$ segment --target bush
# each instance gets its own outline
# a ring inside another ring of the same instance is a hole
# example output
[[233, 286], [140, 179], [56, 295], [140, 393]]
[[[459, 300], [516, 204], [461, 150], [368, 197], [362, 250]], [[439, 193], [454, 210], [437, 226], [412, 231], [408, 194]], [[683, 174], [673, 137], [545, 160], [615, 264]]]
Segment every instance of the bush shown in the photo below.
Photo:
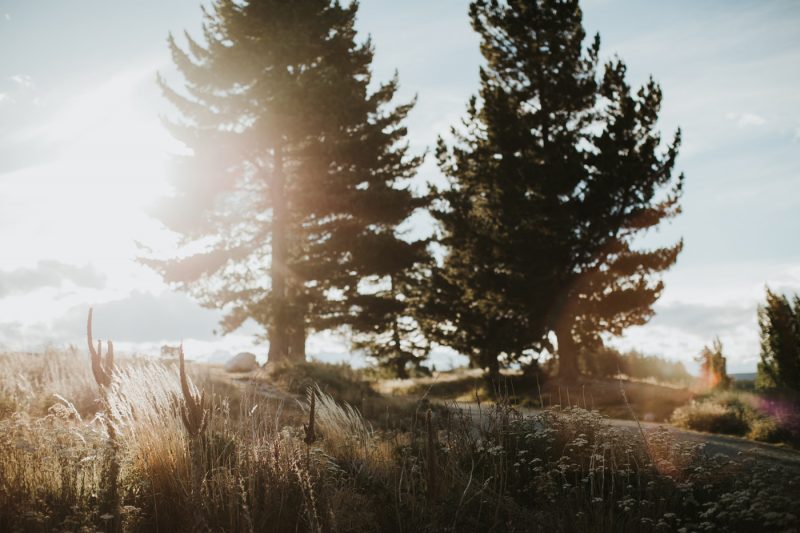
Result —
[[675, 425], [693, 430], [742, 436], [755, 440], [774, 443], [784, 443], [796, 446], [800, 445], [800, 414], [798, 414], [796, 401], [791, 398], [761, 395], [732, 391], [712, 394], [693, 401], [688, 405], [674, 410], [671, 420]]
[[672, 422], [677, 426], [699, 431], [714, 433], [720, 433], [741, 436], [746, 434], [749, 430], [749, 422], [742, 417], [741, 413], [718, 402], [705, 400], [698, 401], [693, 400], [689, 405], [676, 409], [672, 417]]
[[787, 442], [791, 437], [788, 431], [780, 427], [777, 421], [772, 418], [756, 418], [750, 422], [750, 427], [746, 437], [753, 440], [771, 443]]
[[324, 392], [350, 404], [358, 405], [362, 404], [364, 397], [377, 395], [359, 371], [346, 364], [334, 364], [318, 362], [307, 362], [291, 363], [287, 362], [269, 366], [269, 374], [270, 380], [288, 392], [305, 395], [308, 388], [312, 386], [317, 386]]

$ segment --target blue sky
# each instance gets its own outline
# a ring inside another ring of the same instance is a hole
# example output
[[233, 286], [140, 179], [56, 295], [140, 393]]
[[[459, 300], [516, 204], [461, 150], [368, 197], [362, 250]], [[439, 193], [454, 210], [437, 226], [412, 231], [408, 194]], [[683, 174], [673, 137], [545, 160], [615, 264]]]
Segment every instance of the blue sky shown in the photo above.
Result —
[[[168, 31], [197, 33], [201, 19], [196, 0], [113, 2], [90, 0], [0, 1], [0, 208], [0, 348], [33, 350], [48, 342], [81, 344], [86, 306], [97, 305], [96, 330], [131, 351], [155, 352], [162, 343], [183, 340], [197, 357], [252, 348], [252, 326], [224, 339], [213, 335], [216, 313], [201, 309], [183, 295], [170, 292], [153, 273], [133, 263], [137, 239], [168, 249], [173, 241], [143, 211], [167, 191], [165, 160], [182, 148], [160, 127], [159, 114], [170, 112], [154, 85], [155, 72], [172, 73], [165, 40]], [[691, 362], [694, 355], [717, 334], [723, 339], [731, 371], [753, 371], [759, 350], [755, 311], [767, 284], [784, 292], [800, 292], [800, 31], [800, 4], [788, 1], [695, 1], [647, 2], [590, 0], [583, 3], [587, 33], [600, 32], [604, 58], [617, 54], [627, 63], [632, 83], [639, 84], [652, 74], [665, 92], [661, 125], [666, 137], [680, 125], [685, 137], [678, 167], [687, 174], [683, 214], [647, 242], [670, 242], [682, 236], [686, 246], [676, 266], [665, 277], [667, 289], [656, 307], [657, 315], [647, 326], [632, 329], [616, 344]], [[418, 104], [408, 120], [412, 148], [422, 152], [462, 116], [467, 98], [477, 90], [480, 53], [466, 14], [468, 2], [462, 0], [416, 1], [362, 0], [358, 25], [362, 35], [371, 34], [376, 48], [375, 78], [383, 81], [399, 70], [402, 100], [418, 95]], [[346, 343], [333, 335], [317, 335], [309, 341], [309, 352], [323, 358], [348, 358]], [[420, 182], [440, 179], [432, 157], [420, 171]]]

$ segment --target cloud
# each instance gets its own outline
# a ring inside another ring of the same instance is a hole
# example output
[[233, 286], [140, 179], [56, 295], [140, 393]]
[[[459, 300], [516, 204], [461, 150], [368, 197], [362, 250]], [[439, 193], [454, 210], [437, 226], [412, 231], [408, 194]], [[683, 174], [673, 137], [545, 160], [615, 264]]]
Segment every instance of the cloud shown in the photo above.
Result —
[[756, 303], [752, 301], [742, 305], [676, 302], [655, 306], [656, 316], [645, 326], [629, 328], [622, 337], [610, 340], [612, 344], [624, 350], [633, 349], [683, 362], [690, 371], [697, 371], [697, 364], [694, 358], [704, 346], [710, 344], [715, 336], [719, 336], [722, 341], [730, 372], [754, 372], [758, 358], [758, 328], [756, 316]]
[[59, 288], [67, 282], [79, 287], [100, 289], [104, 287], [106, 278], [93, 265], [87, 265], [80, 267], [53, 260], [41, 260], [32, 268], [21, 268], [5, 272], [0, 270], [0, 298], [13, 293], [21, 293], [30, 292], [47, 287]]
[[[166, 292], [157, 294], [135, 291], [125, 298], [100, 304], [94, 307], [94, 315], [95, 331], [104, 338], [131, 343], [165, 342], [178, 343], [183, 339], [191, 338], [196, 340], [205, 341], [216, 339], [214, 332], [220, 318], [220, 312], [203, 308], [183, 293]], [[64, 339], [70, 339], [81, 336], [85, 328], [87, 306], [81, 305], [72, 308], [62, 317], [54, 321], [52, 330]]]
[[732, 332], [744, 326], [751, 326], [755, 320], [755, 308], [750, 305], [743, 306], [721, 305], [706, 305], [691, 303], [675, 303], [656, 307], [656, 314], [650, 323], [657, 326], [676, 328], [684, 332], [696, 335], [709, 337]]
[[752, 126], [763, 126], [767, 121], [761, 116], [754, 113], [744, 112], [746, 113], [727, 113], [726, 116], [727, 119], [736, 121], [737, 125], [741, 128]]
[[[261, 328], [250, 320], [234, 333], [221, 337], [214, 334], [222, 313], [203, 308], [185, 294], [166, 291], [161, 293], [134, 292], [125, 297], [93, 306], [93, 329], [95, 340], [113, 340], [115, 348], [119, 354], [144, 354], [158, 356], [164, 343], [173, 346], [183, 342], [185, 352], [190, 359], [220, 362], [239, 352], [246, 351], [255, 353], [262, 363], [266, 360], [268, 344], [256, 337]], [[0, 323], [0, 351], [41, 351], [49, 346], [60, 348], [73, 345], [85, 350], [86, 342], [86, 322], [89, 304], [81, 304], [70, 307], [54, 320], [33, 322], [13, 319]], [[321, 353], [320, 357], [327, 360], [330, 354], [337, 361], [345, 360], [344, 354]]]
[[[185, 339], [201, 343], [220, 340], [213, 334], [221, 316], [218, 311], [204, 309], [183, 293], [166, 292], [159, 294], [135, 291], [126, 297], [94, 305], [94, 332], [97, 339], [111, 339], [117, 344], [137, 350], [142, 347], [160, 347], [162, 343], [176, 344]], [[89, 304], [70, 306], [63, 314], [50, 321], [43, 320], [36, 322], [12, 320], [0, 323], [0, 345], [8, 349], [37, 350], [48, 344], [61, 345], [72, 343], [82, 346], [85, 342], [86, 322]]]
[[31, 89], [35, 87], [35, 85], [32, 79], [29, 75], [23, 74], [18, 74], [10, 77], [9, 79], [21, 87], [27, 89]]

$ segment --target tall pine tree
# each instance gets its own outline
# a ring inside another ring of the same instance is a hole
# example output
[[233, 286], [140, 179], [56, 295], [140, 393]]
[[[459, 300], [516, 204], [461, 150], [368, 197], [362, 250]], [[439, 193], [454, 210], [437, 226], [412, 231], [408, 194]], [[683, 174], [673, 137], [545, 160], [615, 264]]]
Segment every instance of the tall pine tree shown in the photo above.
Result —
[[[678, 213], [683, 175], [672, 176], [680, 135], [664, 148], [656, 126], [661, 100], [660, 87], [652, 80], [634, 93], [626, 82], [625, 66], [619, 59], [610, 62], [598, 73], [599, 35], [586, 45], [578, 0], [473, 0], [469, 10], [474, 29], [479, 33], [486, 66], [481, 69], [480, 97], [471, 99], [462, 129], [453, 129], [454, 146], [439, 142], [439, 165], [451, 183], [441, 193], [434, 213], [440, 222], [447, 253], [442, 268], [433, 274], [432, 313], [455, 309], [453, 318], [441, 321], [434, 333], [439, 341], [471, 355], [474, 361], [496, 375], [499, 360], [508, 361], [544, 348], [558, 354], [560, 376], [573, 380], [578, 372], [578, 353], [582, 347], [600, 345], [603, 333], [619, 334], [628, 326], [646, 323], [663, 288], [658, 274], [675, 263], [683, 243], [651, 250], [635, 249], [635, 239], [644, 232]], [[558, 350], [551, 343], [554, 334]]]
[[178, 158], [173, 175], [174, 195], [164, 200], [156, 214], [166, 226], [181, 235], [182, 252], [177, 258], [143, 260], [162, 274], [165, 280], [193, 293], [205, 305], [226, 310], [222, 331], [231, 332], [250, 317], [263, 326], [270, 342], [269, 360], [305, 359], [305, 339], [310, 331], [358, 324], [362, 317], [402, 301], [402, 293], [397, 291], [364, 297], [363, 284], [386, 284], [391, 276], [400, 277], [426, 258], [425, 246], [400, 239], [395, 228], [424, 203], [407, 186], [421, 160], [409, 155], [403, 122], [413, 103], [390, 107], [398, 85], [396, 78], [370, 92], [373, 49], [369, 40], [358, 44], [354, 27], [358, 5], [329, 0], [251, 1], [216, 0], [205, 14], [202, 41], [186, 35], [187, 47], [181, 48], [172, 36], [168, 39], [173, 59], [186, 83], [177, 89], [160, 80], [165, 95], [181, 115], [169, 125], [174, 135], [186, 145], [191, 154]]

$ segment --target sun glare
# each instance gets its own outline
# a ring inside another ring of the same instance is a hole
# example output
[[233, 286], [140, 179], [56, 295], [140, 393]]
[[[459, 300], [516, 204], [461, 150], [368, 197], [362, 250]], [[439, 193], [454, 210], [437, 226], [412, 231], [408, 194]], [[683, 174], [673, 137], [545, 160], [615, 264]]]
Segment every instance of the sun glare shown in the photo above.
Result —
[[166, 192], [165, 169], [168, 154], [180, 148], [164, 129], [156, 116], [143, 106], [143, 95], [153, 92], [154, 67], [128, 71], [84, 93], [68, 103], [47, 122], [28, 134], [60, 148], [49, 162], [23, 170], [26, 180], [16, 180], [14, 193], [20, 206], [36, 205], [36, 212], [26, 210], [13, 214], [18, 218], [29, 219], [31, 224], [17, 225], [27, 230], [9, 236], [20, 259], [49, 256], [82, 261], [130, 257], [135, 250], [133, 240], [146, 240], [159, 230], [157, 225], [148, 219], [144, 209]]

